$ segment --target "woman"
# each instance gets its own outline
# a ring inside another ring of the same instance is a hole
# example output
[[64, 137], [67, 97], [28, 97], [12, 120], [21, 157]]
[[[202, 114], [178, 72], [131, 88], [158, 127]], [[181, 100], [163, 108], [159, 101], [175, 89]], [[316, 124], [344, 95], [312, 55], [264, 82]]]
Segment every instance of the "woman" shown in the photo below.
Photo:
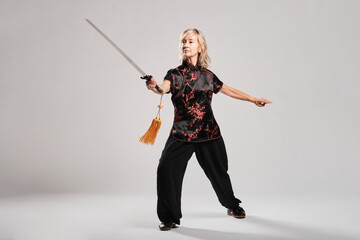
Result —
[[194, 152], [200, 165], [209, 179], [216, 193], [220, 203], [227, 208], [227, 214], [239, 218], [245, 218], [245, 210], [238, 204], [242, 202], [234, 196], [230, 179], [228, 173], [228, 161], [224, 142], [218, 125], [213, 115], [211, 104], [212, 94], [220, 92], [228, 96], [238, 99], [252, 102], [261, 108], [272, 101], [263, 98], [257, 99], [227, 85], [220, 81], [214, 73], [207, 69], [210, 59], [207, 53], [207, 45], [203, 34], [198, 29], [187, 29], [181, 34], [179, 46], [181, 65], [168, 71], [162, 84], [158, 85], [154, 77], [146, 81], [147, 88], [158, 94], [171, 93], [171, 97], [175, 110], [173, 125], [159, 161], [157, 172], [157, 213], [161, 222], [159, 226], [160, 230], [170, 230], [180, 224], [181, 212], [181, 191], [183, 178], [188, 161]]

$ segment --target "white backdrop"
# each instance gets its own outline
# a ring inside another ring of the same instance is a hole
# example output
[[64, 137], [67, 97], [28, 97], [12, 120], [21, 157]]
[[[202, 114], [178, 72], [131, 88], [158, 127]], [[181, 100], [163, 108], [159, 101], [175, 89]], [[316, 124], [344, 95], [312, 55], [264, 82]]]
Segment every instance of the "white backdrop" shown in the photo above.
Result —
[[[34, 193], [85, 193], [156, 194], [156, 167], [173, 121], [173, 107], [169, 95], [164, 95], [162, 114], [163, 123], [154, 147], [138, 143], [139, 137], [146, 131], [156, 114], [160, 96], [149, 91], [134, 68], [100, 35], [84, 19], [89, 18], [129, 55], [138, 64], [161, 83], [168, 69], [178, 66], [178, 39], [181, 32], [188, 28], [197, 28], [205, 34], [212, 63], [210, 68], [226, 84], [258, 98], [266, 98], [274, 102], [261, 109], [251, 103], [230, 98], [220, 93], [214, 96], [212, 104], [215, 117], [220, 127], [227, 149], [229, 161], [229, 172], [236, 197], [244, 201], [249, 194], [324, 194], [336, 197], [345, 194], [359, 194], [359, 188], [355, 185], [359, 180], [359, 103], [360, 1], [168, 1], [38, 1], [1, 0], [0, 5], [0, 132], [0, 196]], [[193, 154], [184, 177], [183, 194], [199, 193], [217, 198]]]

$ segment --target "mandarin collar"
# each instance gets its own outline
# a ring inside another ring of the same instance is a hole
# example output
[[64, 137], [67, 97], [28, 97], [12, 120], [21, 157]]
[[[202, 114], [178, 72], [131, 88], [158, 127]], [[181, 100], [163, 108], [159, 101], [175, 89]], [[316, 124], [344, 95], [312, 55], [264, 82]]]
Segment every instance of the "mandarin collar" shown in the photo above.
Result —
[[183, 60], [182, 65], [184, 68], [188, 68], [193, 71], [198, 70], [202, 69], [201, 68], [198, 64], [195, 66], [192, 64], [186, 61], [184, 61]]

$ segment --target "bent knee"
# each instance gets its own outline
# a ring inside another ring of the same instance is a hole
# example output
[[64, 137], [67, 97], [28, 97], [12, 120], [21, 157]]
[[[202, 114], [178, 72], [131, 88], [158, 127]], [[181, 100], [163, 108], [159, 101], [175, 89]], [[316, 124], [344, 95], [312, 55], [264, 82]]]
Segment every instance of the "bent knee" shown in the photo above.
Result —
[[173, 163], [172, 164], [170, 160], [165, 157], [162, 157], [159, 162], [159, 164], [157, 170], [157, 174], [160, 176], [166, 176], [170, 175], [175, 171], [173, 171], [175, 167]]

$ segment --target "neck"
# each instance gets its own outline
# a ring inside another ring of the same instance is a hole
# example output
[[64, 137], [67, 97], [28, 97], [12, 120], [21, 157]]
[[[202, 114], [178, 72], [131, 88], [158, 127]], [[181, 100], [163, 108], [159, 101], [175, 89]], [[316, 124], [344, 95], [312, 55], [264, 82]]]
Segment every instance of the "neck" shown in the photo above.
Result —
[[186, 61], [194, 66], [196, 66], [197, 65], [198, 57], [197, 55], [186, 59]]

